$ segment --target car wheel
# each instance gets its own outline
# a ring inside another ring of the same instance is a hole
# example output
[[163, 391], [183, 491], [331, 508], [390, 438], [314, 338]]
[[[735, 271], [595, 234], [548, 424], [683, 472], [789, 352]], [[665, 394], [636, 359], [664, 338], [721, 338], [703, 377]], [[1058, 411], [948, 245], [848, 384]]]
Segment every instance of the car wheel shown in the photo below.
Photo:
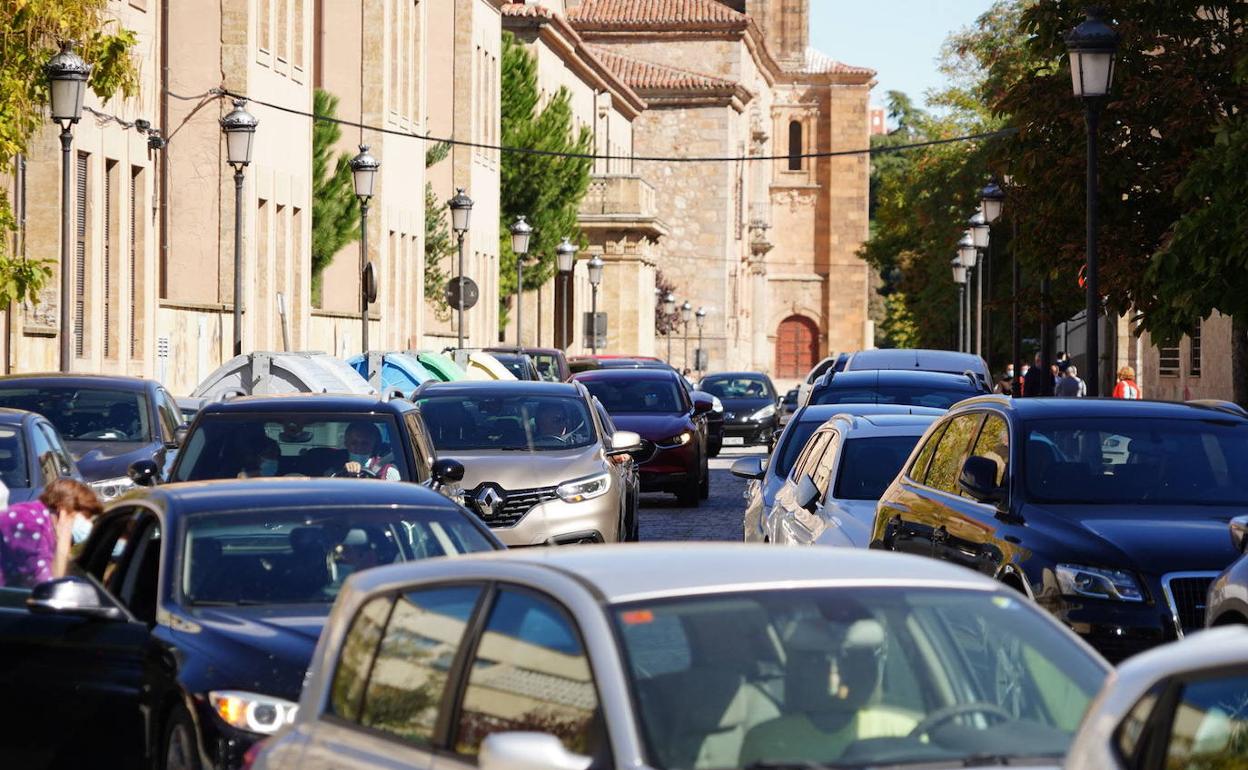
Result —
[[683, 487], [677, 493], [677, 499], [679, 504], [683, 507], [698, 507], [700, 500], [700, 479], [693, 477], [686, 481]]
[[714, 440], [708, 441], [708, 449], [707, 453], [709, 457], [717, 457], [722, 449], [722, 439], [718, 440]]
[[162, 761], [161, 770], [201, 770], [201, 766], [195, 725], [184, 706], [178, 705], [173, 710], [167, 722], [161, 756]]
[[699, 496], [701, 500], [705, 500], [709, 499], [709, 494], [710, 490], [709, 485], [709, 467], [704, 459], [699, 490]]

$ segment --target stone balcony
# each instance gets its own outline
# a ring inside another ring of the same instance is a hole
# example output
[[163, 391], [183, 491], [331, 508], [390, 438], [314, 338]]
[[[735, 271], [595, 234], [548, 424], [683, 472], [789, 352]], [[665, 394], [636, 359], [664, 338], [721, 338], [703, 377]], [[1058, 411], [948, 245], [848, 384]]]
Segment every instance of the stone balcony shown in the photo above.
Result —
[[667, 234], [668, 228], [657, 216], [656, 194], [654, 188], [639, 176], [610, 174], [592, 176], [586, 195], [579, 206], [578, 222], [583, 230], [596, 232], [602, 235], [614, 234], [610, 239], [645, 239], [655, 240]]

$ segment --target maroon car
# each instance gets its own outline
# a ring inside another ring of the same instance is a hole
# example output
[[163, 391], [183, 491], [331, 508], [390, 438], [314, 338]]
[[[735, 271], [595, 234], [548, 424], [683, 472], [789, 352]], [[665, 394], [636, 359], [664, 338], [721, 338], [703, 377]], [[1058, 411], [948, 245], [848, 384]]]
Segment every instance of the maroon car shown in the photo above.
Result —
[[581, 382], [603, 405], [618, 428], [638, 433], [643, 438], [643, 450], [636, 455], [643, 492], [673, 492], [683, 506], [694, 507], [709, 496], [709, 477], [707, 461], [706, 414], [713, 407], [708, 399], [693, 399], [675, 371], [659, 369], [601, 369], [574, 374], [573, 380]]

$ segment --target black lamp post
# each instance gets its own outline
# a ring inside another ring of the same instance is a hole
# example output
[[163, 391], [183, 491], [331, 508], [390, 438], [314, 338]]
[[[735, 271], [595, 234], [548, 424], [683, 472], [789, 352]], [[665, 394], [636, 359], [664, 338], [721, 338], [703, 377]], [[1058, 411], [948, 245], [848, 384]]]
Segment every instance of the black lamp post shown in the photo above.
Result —
[[1112, 85], [1118, 38], [1116, 31], [1103, 20], [1100, 9], [1092, 8], [1087, 11], [1085, 20], [1066, 35], [1074, 95], [1084, 101], [1087, 129], [1086, 233], [1086, 347], [1085, 376], [1088, 397], [1100, 396], [1099, 355], [1099, 327], [1100, 305], [1098, 278], [1098, 253], [1097, 232], [1099, 228], [1097, 203], [1098, 197], [1098, 138], [1100, 111]]
[[964, 339], [964, 323], [965, 287], [967, 280], [967, 272], [968, 268], [964, 266], [960, 256], [954, 258], [951, 263], [953, 278], [958, 290], [958, 350], [964, 353], [966, 347]]
[[233, 356], [242, 355], [242, 321], [243, 303], [242, 272], [243, 202], [244, 170], [250, 163], [258, 120], [245, 109], [246, 99], [235, 99], [233, 110], [219, 120], [226, 139], [227, 161], [234, 169], [235, 203], [234, 259], [233, 264], [234, 275], [233, 318]]
[[[1011, 360], [1015, 381], [1011, 384], [1012, 392], [1017, 395], [1021, 389], [1018, 384], [1021, 380], [1021, 337], [1019, 296], [1021, 279], [1020, 263], [1017, 257], [1016, 244], [1012, 238], [1010, 245], [1012, 252], [1012, 296], [1011, 319]], [[995, 180], [990, 182], [980, 191], [981, 213], [986, 223], [991, 227], [1003, 214], [1006, 193]]]
[[687, 299], [681, 306], [681, 317], [684, 327], [684, 353], [683, 357], [684, 363], [684, 368], [689, 368], [688, 352], [689, 332], [689, 324], [693, 317], [693, 306]]
[[464, 239], [469, 228], [470, 216], [473, 205], [473, 201], [465, 192], [464, 188], [457, 188], [456, 194], [449, 200], [447, 204], [451, 211], [452, 223], [452, 228], [456, 235], [458, 252], [457, 333], [459, 350], [464, 348], [464, 299], [465, 295], [464, 272]]
[[518, 216], [510, 227], [512, 250], [516, 258], [517, 279], [516, 302], [516, 340], [517, 348], [522, 347], [522, 340], [521, 336], [522, 322], [523, 264], [528, 252], [530, 240], [534, 229], [527, 222], [525, 216]]
[[[669, 292], [663, 299], [663, 309], [665, 317], [669, 317], [675, 312], [676, 306], [676, 298], [674, 294]], [[671, 337], [672, 329], [668, 328], [665, 332], [667, 339], [667, 353], [666, 360], [670, 367], [671, 363]]]
[[963, 344], [962, 351], [969, 353], [973, 350], [971, 329], [972, 323], [972, 301], [969, 284], [974, 279], [979, 257], [978, 250], [975, 246], [973, 236], [968, 229], [959, 241], [957, 254], [959, 262], [966, 270], [966, 294], [964, 308], [963, 335], [962, 333]]
[[597, 301], [598, 291], [603, 275], [604, 262], [599, 255], [594, 255], [589, 261], [587, 265], [588, 278], [591, 285], [591, 324], [592, 328], [591, 337], [591, 350], [593, 355], [597, 355], [598, 332], [597, 315]]
[[369, 331], [368, 308], [370, 302], [374, 297], [376, 275], [370, 264], [368, 254], [368, 230], [367, 223], [370, 199], [373, 195], [376, 175], [381, 163], [369, 151], [369, 145], [361, 144], [357, 155], [351, 159], [350, 164], [353, 176], [355, 192], [360, 202], [361, 221], [360, 228], [360, 296], [362, 343], [362, 352], [366, 357], [369, 352]]
[[990, 280], [990, 228], [981, 212], [977, 212], [968, 220], [969, 230], [979, 256], [976, 290], [977, 295], [976, 306], [976, 319], [975, 348], [978, 355], [983, 356], [985, 337], [991, 345], [987, 329], [985, 303], [990, 300], [990, 289], [987, 285]]
[[696, 324], [698, 332], [698, 344], [695, 355], [695, 360], [696, 368], [700, 377], [702, 373], [703, 339], [703, 332], [704, 324], [707, 313], [704, 307], [700, 307], [695, 311]]
[[555, 249], [557, 266], [563, 285], [562, 318], [560, 324], [560, 336], [562, 345], [565, 349], [570, 346], [571, 330], [570, 332], [568, 297], [569, 299], [571, 275], [574, 268], [576, 255], [578, 251], [577, 246], [571, 243], [569, 237], [564, 237]]
[[61, 372], [70, 372], [75, 334], [72, 309], [84, 300], [80, 295], [71, 297], [75, 283], [72, 279], [71, 260], [71, 170], [72, 126], [80, 120], [87, 82], [92, 68], [74, 52], [72, 40], [61, 43], [61, 50], [45, 64], [44, 71], [50, 85], [50, 117], [61, 128], [60, 139], [62, 154], [61, 229], [60, 302], [60, 329], [59, 352]]

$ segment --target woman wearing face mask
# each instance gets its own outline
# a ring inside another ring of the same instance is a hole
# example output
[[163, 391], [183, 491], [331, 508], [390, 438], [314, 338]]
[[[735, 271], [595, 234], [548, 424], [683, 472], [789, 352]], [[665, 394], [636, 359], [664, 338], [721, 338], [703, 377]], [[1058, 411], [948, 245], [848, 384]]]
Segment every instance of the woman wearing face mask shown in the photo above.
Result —
[[369, 422], [356, 421], [349, 424], [344, 434], [344, 447], [348, 453], [348, 460], [343, 467], [347, 475], [359, 475], [363, 472], [380, 479], [401, 481], [401, 474], [392, 463], [386, 463], [377, 451], [382, 443], [380, 432], [376, 425]]
[[48, 485], [37, 501], [15, 504], [0, 512], [0, 585], [11, 587], [30, 587], [67, 574], [72, 549], [86, 539], [91, 530], [94, 519], [102, 512], [102, 507], [94, 492], [87, 485], [72, 479], [61, 478]]
[[272, 477], [278, 475], [281, 455], [280, 447], [275, 440], [265, 437], [257, 448], [243, 464], [243, 468], [238, 475], [239, 478]]

